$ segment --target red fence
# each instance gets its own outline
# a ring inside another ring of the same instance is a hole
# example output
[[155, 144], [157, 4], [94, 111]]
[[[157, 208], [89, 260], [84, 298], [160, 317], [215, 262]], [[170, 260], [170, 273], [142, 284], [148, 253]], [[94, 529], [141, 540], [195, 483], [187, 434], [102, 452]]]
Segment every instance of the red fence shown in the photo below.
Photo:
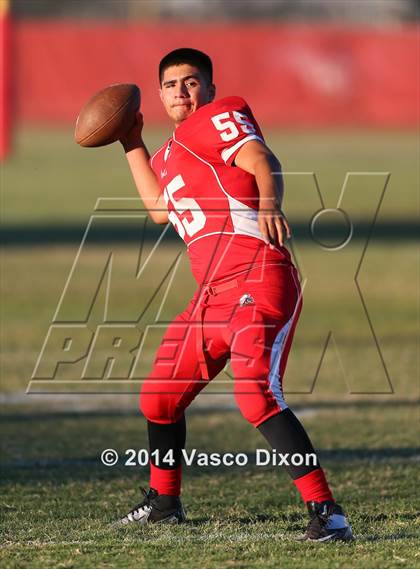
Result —
[[303, 126], [352, 125], [413, 127], [418, 120], [418, 29], [414, 26], [387, 28], [304, 25], [230, 24], [162, 24], [144, 25], [75, 23], [61, 22], [17, 22], [14, 31], [14, 73], [15, 111], [20, 122], [72, 122], [86, 99], [105, 85], [118, 82], [135, 82], [142, 88], [142, 106], [147, 122], [163, 122], [165, 118], [158, 96], [157, 66], [161, 57], [174, 48], [188, 46], [204, 50], [213, 58], [218, 96], [237, 94], [246, 98], [260, 121], [269, 125]]
[[0, 160], [6, 156], [10, 148], [10, 126], [11, 112], [10, 71], [10, 18], [8, 2], [4, 1], [0, 5]]

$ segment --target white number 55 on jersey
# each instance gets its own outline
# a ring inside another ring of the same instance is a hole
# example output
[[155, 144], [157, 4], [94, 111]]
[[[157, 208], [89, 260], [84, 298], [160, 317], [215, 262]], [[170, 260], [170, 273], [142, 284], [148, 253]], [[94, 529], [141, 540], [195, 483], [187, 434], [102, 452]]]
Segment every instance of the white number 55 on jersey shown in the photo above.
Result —
[[[203, 228], [206, 223], [206, 217], [196, 201], [192, 198], [184, 197], [176, 199], [175, 193], [182, 188], [185, 187], [185, 183], [181, 175], [177, 175], [168, 183], [164, 191], [164, 198], [166, 203], [171, 202], [175, 210], [170, 212], [168, 216], [169, 220], [176, 228], [181, 238], [184, 238], [186, 231], [189, 237], [191, 237]], [[186, 212], [190, 212], [192, 217], [191, 221], [185, 218], [179, 217]]]
[[223, 141], [228, 142], [236, 138], [240, 133], [239, 127], [243, 133], [249, 134], [253, 134], [257, 131], [254, 126], [246, 115], [237, 111], [233, 111], [232, 113], [228, 112], [221, 113], [211, 118], [212, 121], [216, 129], [220, 131], [220, 135]]

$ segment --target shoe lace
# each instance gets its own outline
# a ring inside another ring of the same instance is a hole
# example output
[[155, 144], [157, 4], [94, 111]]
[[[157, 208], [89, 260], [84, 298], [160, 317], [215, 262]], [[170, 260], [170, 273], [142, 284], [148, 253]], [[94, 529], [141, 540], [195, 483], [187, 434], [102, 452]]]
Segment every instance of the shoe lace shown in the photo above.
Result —
[[146, 506], [151, 506], [151, 503], [153, 499], [154, 499], [156, 495], [156, 491], [153, 489], [149, 489], [148, 491], [142, 487], [140, 487], [140, 489], [144, 496], [143, 500], [131, 509], [129, 513], [133, 515], [138, 513], [139, 511], [140, 510]]

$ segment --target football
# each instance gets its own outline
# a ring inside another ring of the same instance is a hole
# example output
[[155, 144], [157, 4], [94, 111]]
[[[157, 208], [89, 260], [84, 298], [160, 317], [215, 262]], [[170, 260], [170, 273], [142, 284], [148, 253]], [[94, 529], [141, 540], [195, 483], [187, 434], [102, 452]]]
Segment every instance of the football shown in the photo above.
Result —
[[128, 131], [135, 122], [135, 115], [140, 105], [140, 90], [136, 84], [114, 84], [103, 89], [94, 95], [82, 108], [77, 119], [74, 136], [76, 143], [83, 147], [98, 147], [107, 145], [116, 141]]

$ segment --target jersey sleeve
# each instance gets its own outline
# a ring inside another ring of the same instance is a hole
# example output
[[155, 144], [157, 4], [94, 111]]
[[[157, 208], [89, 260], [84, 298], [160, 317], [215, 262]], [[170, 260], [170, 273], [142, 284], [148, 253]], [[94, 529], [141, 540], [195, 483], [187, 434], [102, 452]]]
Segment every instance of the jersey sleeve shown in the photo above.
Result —
[[190, 130], [184, 141], [189, 149], [195, 152], [202, 158], [211, 163], [223, 163], [229, 166], [233, 165], [236, 156], [242, 146], [250, 140], [258, 140], [264, 143], [263, 135], [247, 103], [241, 97], [230, 97], [208, 105], [205, 110]]

